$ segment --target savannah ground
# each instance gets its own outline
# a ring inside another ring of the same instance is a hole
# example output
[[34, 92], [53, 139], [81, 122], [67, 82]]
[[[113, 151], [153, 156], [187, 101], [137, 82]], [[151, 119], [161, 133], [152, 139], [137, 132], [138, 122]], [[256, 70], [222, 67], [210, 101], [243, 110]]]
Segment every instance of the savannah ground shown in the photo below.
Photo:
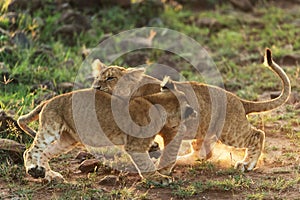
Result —
[[[292, 96], [286, 104], [272, 112], [250, 115], [249, 119], [252, 124], [266, 132], [266, 142], [265, 149], [257, 168], [253, 172], [241, 173], [233, 169], [233, 165], [237, 159], [243, 155], [243, 150], [232, 148], [217, 144], [213, 158], [205, 162], [197, 161], [176, 166], [173, 175], [174, 181], [170, 186], [152, 185], [145, 182], [141, 182], [137, 174], [114, 170], [106, 166], [98, 165], [92, 173], [83, 173], [78, 169], [81, 160], [75, 159], [79, 149], [51, 160], [53, 170], [61, 172], [69, 183], [43, 183], [39, 180], [34, 180], [25, 174], [21, 154], [12, 151], [0, 150], [1, 161], [0, 166], [0, 199], [300, 199], [300, 96], [300, 65], [300, 4], [298, 0], [276, 1], [257, 1], [247, 13], [227, 2], [220, 4], [215, 0], [208, 1], [204, 4], [171, 1], [167, 3], [156, 3], [160, 1], [145, 1], [139, 4], [117, 6], [113, 5], [91, 6], [76, 5], [73, 0], [69, 5], [55, 0], [25, 2], [20, 0], [13, 4], [8, 0], [0, 1], [1, 8], [0, 25], [0, 108], [10, 117], [15, 119], [31, 110], [43, 99], [72, 90], [72, 84], [86, 52], [108, 36], [137, 27], [146, 26], [155, 26], [173, 29], [185, 34], [199, 42], [211, 55], [221, 74], [226, 89], [248, 100], [263, 100], [275, 95], [281, 90], [281, 83], [274, 73], [262, 66], [261, 59], [265, 48], [269, 47], [273, 52], [274, 60], [283, 67], [292, 82]], [[149, 62], [156, 62], [172, 66], [189, 80], [201, 81], [201, 77], [182, 59], [175, 55], [157, 50], [149, 51], [143, 50], [129, 53], [118, 59], [115, 64], [123, 66], [137, 66]], [[33, 140], [17, 129], [13, 123], [5, 123], [1, 114], [0, 134], [2, 138], [14, 140], [28, 147]], [[106, 182], [101, 179], [108, 175], [114, 175], [111, 181]], [[31, 127], [37, 128], [37, 124], [32, 122]], [[88, 83], [82, 87], [89, 87]]]

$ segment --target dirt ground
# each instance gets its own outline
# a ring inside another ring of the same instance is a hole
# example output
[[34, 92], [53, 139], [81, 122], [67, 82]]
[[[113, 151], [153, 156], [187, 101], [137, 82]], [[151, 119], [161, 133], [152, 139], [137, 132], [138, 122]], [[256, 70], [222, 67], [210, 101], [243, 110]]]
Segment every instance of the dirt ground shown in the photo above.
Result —
[[[300, 181], [299, 177], [300, 167], [299, 163], [300, 151], [299, 140], [298, 143], [285, 133], [281, 128], [283, 122], [279, 120], [273, 123], [262, 124], [259, 128], [263, 128], [266, 132], [266, 143], [264, 153], [261, 158], [256, 169], [252, 172], [242, 173], [236, 171], [232, 168], [235, 162], [243, 157], [244, 153], [244, 149], [237, 149], [220, 144], [216, 144], [214, 150], [213, 157], [206, 162], [194, 161], [190, 159], [183, 162], [179, 162], [174, 171], [173, 176], [175, 181], [173, 185], [169, 186], [152, 186], [145, 183], [141, 183], [139, 176], [135, 173], [126, 173], [103, 167], [99, 167], [97, 172], [93, 173], [81, 173], [78, 168], [80, 162], [75, 159], [76, 155], [80, 150], [75, 150], [68, 154], [55, 159], [51, 163], [54, 170], [61, 172], [69, 183], [65, 185], [46, 184], [26, 176], [25, 180], [26, 188], [32, 190], [30, 199], [64, 199], [63, 194], [72, 190], [82, 190], [83, 193], [86, 188], [93, 189], [102, 193], [110, 194], [108, 199], [141, 199], [145, 193], [146, 195], [145, 199], [254, 199], [300, 199]], [[181, 194], [179, 188], [185, 188], [187, 193], [189, 186], [194, 182], [200, 182], [204, 183], [204, 188], [192, 195]], [[0, 186], [2, 199], [12, 199], [12, 189], [8, 189], [5, 182], [0, 181]], [[101, 179], [108, 175], [113, 175], [119, 179], [115, 182], [114, 180], [101, 183]], [[279, 115], [284, 112], [284, 108], [271, 112], [271, 115]], [[181, 149], [182, 154], [189, 148], [188, 143], [184, 142]], [[80, 199], [80, 197], [70, 193], [69, 199]], [[103, 199], [95, 197], [91, 193], [91, 199]], [[238, 181], [232, 182], [233, 177], [237, 177]], [[215, 185], [207, 183], [214, 180]], [[218, 180], [223, 184], [216, 184]], [[256, 194], [263, 194], [263, 198]]]

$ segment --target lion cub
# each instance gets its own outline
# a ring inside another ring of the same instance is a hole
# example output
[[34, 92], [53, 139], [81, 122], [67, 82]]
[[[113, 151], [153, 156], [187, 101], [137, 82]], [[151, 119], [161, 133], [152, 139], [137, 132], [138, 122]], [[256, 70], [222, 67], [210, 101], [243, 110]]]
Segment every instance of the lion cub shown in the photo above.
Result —
[[[170, 180], [169, 177], [158, 172], [156, 167], [149, 157], [148, 151], [158, 131], [171, 130], [173, 137], [173, 144], [169, 147], [170, 151], [164, 153], [160, 159], [160, 166], [165, 166], [160, 170], [170, 172], [175, 162], [182, 138], [183, 138], [186, 130], [184, 123], [197, 114], [188, 104], [184, 94], [176, 89], [170, 82], [166, 81], [162, 92], [142, 97], [136, 98], [127, 102], [118, 96], [113, 96], [107, 93], [93, 89], [87, 89], [75, 91], [61, 95], [55, 97], [42, 103], [27, 115], [22, 116], [18, 119], [18, 123], [23, 130], [28, 133], [32, 133], [36, 136], [32, 145], [24, 152], [24, 164], [27, 172], [34, 178], [44, 178], [49, 181], [54, 180], [64, 180], [61, 174], [51, 170], [48, 161], [52, 158], [68, 151], [79, 145], [85, 145], [96, 147], [111, 145], [124, 145], [124, 149], [129, 155], [133, 163], [136, 167], [141, 177], [154, 181], [164, 183]], [[26, 125], [28, 122], [39, 119], [39, 128], [37, 133]], [[121, 112], [124, 108], [127, 109], [129, 116]], [[117, 108], [112, 105], [114, 100], [116, 102]], [[117, 120], [114, 111], [119, 115]], [[134, 121], [130, 124], [130, 118]]]
[[[269, 101], [257, 102], [244, 100], [229, 92], [221, 88], [197, 82], [175, 82], [176, 87], [186, 95], [188, 102], [199, 114], [197, 118], [187, 123], [188, 134], [184, 139], [195, 139], [192, 144], [193, 151], [189, 156], [200, 158], [200, 152], [209, 158], [214, 144], [218, 140], [225, 144], [240, 148], [246, 148], [247, 150], [243, 160], [237, 162], [235, 166], [243, 171], [247, 170], [251, 170], [255, 167], [264, 147], [265, 137], [265, 133], [261, 130], [254, 128], [248, 121], [246, 115], [251, 113], [267, 111], [278, 107], [286, 102], [291, 92], [291, 87], [289, 79], [283, 70], [272, 60], [271, 51], [266, 49], [264, 60], [264, 64], [268, 66], [279, 76], [283, 83], [283, 89], [281, 95], [277, 98]], [[159, 87], [160, 81], [152, 77], [145, 75], [141, 69], [126, 69], [122, 67], [114, 66], [107, 67], [97, 60], [94, 63], [95, 74], [98, 74], [93, 84], [93, 88], [110, 93], [114, 93], [114, 88], [123, 86], [117, 83], [126, 74], [128, 82], [126, 89], [134, 88], [132, 93], [132, 98], [159, 92]], [[165, 145], [169, 143], [169, 139], [164, 131], [162, 135]], [[142, 87], [136, 88], [137, 85]]]

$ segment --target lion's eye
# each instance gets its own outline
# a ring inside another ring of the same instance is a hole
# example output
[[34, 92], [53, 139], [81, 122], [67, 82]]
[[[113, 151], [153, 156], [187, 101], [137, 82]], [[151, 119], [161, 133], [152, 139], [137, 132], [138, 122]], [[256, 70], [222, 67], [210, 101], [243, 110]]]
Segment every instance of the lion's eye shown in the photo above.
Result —
[[105, 80], [108, 81], [110, 81], [116, 78], [114, 77], [109, 77]]

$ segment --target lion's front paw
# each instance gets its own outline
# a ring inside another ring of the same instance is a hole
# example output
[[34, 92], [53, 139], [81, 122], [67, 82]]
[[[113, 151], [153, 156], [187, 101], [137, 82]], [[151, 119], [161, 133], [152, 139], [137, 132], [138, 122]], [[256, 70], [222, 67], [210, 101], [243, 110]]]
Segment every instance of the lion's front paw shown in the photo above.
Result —
[[240, 161], [235, 164], [235, 169], [237, 169], [243, 172], [245, 172], [253, 170], [254, 166], [249, 163], [249, 162]]
[[175, 163], [168, 164], [167, 166], [161, 166], [161, 159], [159, 158], [157, 162], [155, 164], [156, 169], [158, 169], [157, 171], [161, 174], [163, 175], [170, 176], [175, 165]]
[[173, 182], [173, 178], [172, 177], [161, 174], [158, 172], [153, 173], [155, 174], [144, 176], [144, 177], [146, 180], [155, 185], [168, 185]]
[[61, 183], [66, 182], [62, 175], [60, 173], [50, 170], [52, 171], [47, 172], [45, 177], [45, 181], [46, 180], [49, 182], [56, 182]]
[[33, 177], [34, 178], [45, 178], [46, 171], [45, 168], [37, 165], [36, 166], [32, 166], [26, 169], [27, 173]]
[[240, 161], [238, 161], [235, 165], [235, 167], [234, 168], [239, 170], [243, 172], [247, 170], [246, 169], [247, 163]]
[[256, 161], [248, 162], [242, 161], [240, 161], [235, 164], [235, 169], [241, 170], [243, 172], [252, 171], [255, 167], [256, 165]]
[[167, 166], [169, 167], [162, 168], [158, 170], [159, 173], [166, 176], [170, 176], [172, 172], [173, 166]]

